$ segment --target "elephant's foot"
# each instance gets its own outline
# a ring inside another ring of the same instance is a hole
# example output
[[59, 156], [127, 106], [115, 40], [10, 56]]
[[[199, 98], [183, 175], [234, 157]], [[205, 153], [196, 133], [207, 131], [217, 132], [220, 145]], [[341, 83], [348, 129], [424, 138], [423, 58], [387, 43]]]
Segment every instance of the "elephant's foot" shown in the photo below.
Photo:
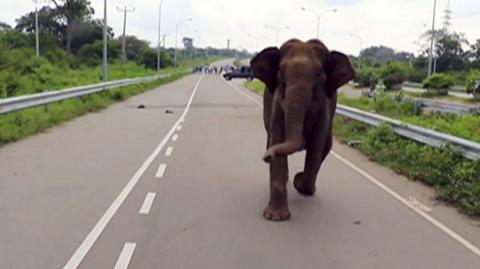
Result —
[[264, 218], [271, 221], [284, 221], [289, 219], [291, 215], [289, 211], [287, 206], [277, 207], [273, 207], [270, 205], [265, 208], [265, 209], [263, 213]]
[[295, 177], [293, 182], [294, 184], [295, 189], [301, 194], [307, 196], [312, 196], [315, 194], [316, 190], [315, 182], [308, 178], [307, 178], [303, 172], [299, 172]]

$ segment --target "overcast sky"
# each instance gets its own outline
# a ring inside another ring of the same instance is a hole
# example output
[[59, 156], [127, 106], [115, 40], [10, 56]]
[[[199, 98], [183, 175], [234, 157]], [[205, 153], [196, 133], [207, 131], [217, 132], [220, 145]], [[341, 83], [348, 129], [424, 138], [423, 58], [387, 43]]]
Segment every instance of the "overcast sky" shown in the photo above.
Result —
[[[431, 27], [433, 6], [433, 0], [301, 0], [297, 1], [287, 0], [164, 0], [162, 16], [162, 33], [167, 34], [167, 46], [174, 46], [175, 30], [176, 23], [191, 17], [193, 22], [179, 25], [179, 42], [184, 35], [194, 37], [196, 46], [226, 47], [227, 39], [231, 38], [231, 46], [237, 48], [246, 47], [252, 52], [257, 42], [258, 49], [275, 44], [275, 33], [264, 25], [289, 29], [279, 31], [279, 43], [293, 37], [304, 39], [308, 39], [316, 36], [316, 18], [313, 13], [301, 11], [301, 6], [321, 12], [335, 8], [339, 11], [335, 13], [326, 13], [321, 17], [320, 28], [320, 39], [324, 41], [329, 48], [352, 54], [358, 54], [361, 42], [349, 34], [353, 33], [361, 37], [363, 48], [374, 45], [384, 45], [400, 50], [418, 52], [418, 46], [414, 43], [426, 29], [424, 25]], [[114, 30], [116, 37], [122, 34], [123, 16], [116, 8], [121, 6], [136, 7], [135, 13], [128, 13], [127, 26], [127, 35], [132, 34], [156, 44], [158, 20], [158, 8], [159, 0], [108, 0], [108, 23]], [[480, 0], [450, 0], [453, 13], [453, 30], [464, 33], [471, 43], [480, 36]], [[34, 8], [33, 0], [0, 0], [0, 20], [14, 25], [15, 19]], [[448, 0], [438, 0], [437, 26], [442, 24], [444, 11]], [[96, 12], [95, 17], [99, 18], [103, 16], [103, 0], [90, 0]]]

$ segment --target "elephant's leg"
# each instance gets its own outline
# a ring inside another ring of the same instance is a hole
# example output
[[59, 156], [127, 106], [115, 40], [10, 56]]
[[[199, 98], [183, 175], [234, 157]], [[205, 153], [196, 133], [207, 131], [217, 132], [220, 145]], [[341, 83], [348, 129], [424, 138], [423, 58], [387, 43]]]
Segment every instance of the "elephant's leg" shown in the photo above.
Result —
[[290, 217], [290, 213], [288, 208], [286, 184], [288, 180], [288, 163], [286, 155], [285, 157], [278, 157], [270, 162], [270, 197], [269, 202], [267, 206], [264, 211], [264, 217], [269, 220], [278, 221], [286, 220]]
[[330, 151], [333, 143], [331, 135], [328, 135], [325, 139], [324, 143], [314, 141], [312, 145], [307, 145], [307, 153], [306, 155], [304, 171], [297, 174], [294, 179], [294, 186], [300, 194], [308, 196], [314, 195], [316, 188], [316, 181], [319, 170], [323, 162]]
[[[264, 211], [264, 217], [269, 220], [278, 221], [287, 220], [290, 216], [287, 200], [287, 193], [286, 184], [288, 180], [288, 161], [287, 156], [279, 156], [276, 158], [272, 159], [269, 164], [270, 180], [270, 196], [268, 204]], [[271, 120], [266, 122], [266, 126], [268, 131], [268, 146], [284, 142], [285, 136], [284, 114], [278, 103], [276, 106], [272, 107], [272, 96], [269, 95], [266, 103], [271, 107], [263, 112], [268, 113], [267, 118]]]

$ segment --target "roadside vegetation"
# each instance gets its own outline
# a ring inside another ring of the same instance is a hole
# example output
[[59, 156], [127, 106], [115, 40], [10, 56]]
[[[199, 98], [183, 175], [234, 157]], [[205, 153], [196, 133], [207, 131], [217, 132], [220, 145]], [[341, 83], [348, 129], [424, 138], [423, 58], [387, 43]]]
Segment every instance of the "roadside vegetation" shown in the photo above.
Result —
[[357, 148], [372, 160], [388, 167], [412, 180], [419, 181], [434, 188], [437, 192], [438, 199], [455, 206], [467, 215], [480, 217], [480, 159], [475, 162], [464, 159], [459, 153], [448, 147], [439, 149], [402, 138], [394, 133], [393, 129], [387, 123], [378, 128], [374, 128], [337, 115], [334, 125], [334, 134], [341, 142], [346, 143], [354, 140], [359, 142]]
[[[334, 134], [343, 144], [352, 141], [356, 141], [357, 149], [374, 161], [386, 166], [412, 180], [421, 182], [434, 188], [437, 192], [438, 199], [454, 206], [466, 214], [472, 216], [480, 217], [480, 160], [472, 161], [463, 158], [461, 154], [448, 146], [440, 149], [426, 145], [398, 136], [387, 123], [377, 128], [340, 116], [335, 116]], [[400, 102], [386, 96], [380, 97], [374, 100], [366, 98], [352, 100], [340, 94], [339, 103], [395, 118], [414, 124], [456, 135], [480, 142], [480, 133], [478, 129], [480, 125], [480, 118], [477, 114], [464, 116], [449, 114], [431, 113], [423, 114], [415, 110], [414, 102]], [[264, 86], [262, 82], [256, 80], [244, 83], [247, 88], [259, 93], [263, 92]]]
[[[466, 91], [473, 94], [472, 85], [479, 85], [480, 78], [479, 74], [480, 70], [480, 38], [471, 43], [466, 39], [464, 34], [440, 29], [434, 32], [428, 31], [421, 35], [416, 42], [419, 46], [419, 55], [407, 52], [399, 52], [384, 46], [374, 46], [364, 49], [360, 52], [361, 60], [361, 66], [358, 57], [351, 56], [352, 61], [357, 69], [357, 77], [355, 81], [360, 88], [369, 87], [373, 84], [378, 85], [386, 90], [399, 90], [403, 82], [413, 82], [422, 84], [424, 88], [429, 89], [429, 94], [426, 98], [437, 98], [437, 95], [445, 95], [450, 91]], [[433, 52], [435, 59], [434, 63], [435, 73], [428, 78], [430, 40], [433, 35], [437, 39]], [[480, 100], [480, 94], [476, 95], [476, 101]]]
[[473, 114], [463, 115], [449, 113], [429, 112], [421, 112], [415, 108], [415, 103], [411, 101], [399, 100], [386, 95], [371, 99], [364, 97], [357, 99], [350, 99], [341, 94], [339, 97], [339, 103], [366, 111], [372, 112], [400, 120], [403, 122], [420, 126], [457, 136], [480, 143], [480, 115]]
[[[60, 0], [51, 5], [42, 7], [38, 12], [40, 50], [37, 58], [35, 47], [35, 13], [32, 11], [18, 18], [14, 27], [0, 21], [0, 99], [98, 83], [103, 81], [102, 73], [103, 21], [93, 17], [95, 12], [89, 0]], [[146, 91], [160, 85], [179, 78], [191, 70], [192, 66], [201, 65], [237, 54], [242, 56], [242, 52], [210, 48], [202, 49], [193, 47], [193, 38], [183, 38], [184, 48], [178, 49], [178, 64], [174, 69], [174, 48], [162, 48], [160, 72], [157, 72], [157, 50], [146, 41], [133, 36], [126, 36], [126, 58], [123, 62], [121, 44], [123, 37], [115, 37], [112, 29], [108, 27], [108, 60], [109, 80], [149, 76], [157, 74], [174, 74], [169, 78], [102, 92], [83, 97], [51, 104], [45, 107], [29, 109], [0, 116], [0, 146], [34, 134], [84, 114], [102, 109], [115, 102], [124, 100], [129, 97]]]

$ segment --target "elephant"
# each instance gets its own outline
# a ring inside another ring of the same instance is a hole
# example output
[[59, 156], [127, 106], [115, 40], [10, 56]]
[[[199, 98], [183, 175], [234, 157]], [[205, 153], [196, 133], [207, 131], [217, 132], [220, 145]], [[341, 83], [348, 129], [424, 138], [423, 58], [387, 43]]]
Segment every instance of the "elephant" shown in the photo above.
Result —
[[313, 196], [316, 190], [316, 178], [322, 164], [332, 147], [333, 142], [332, 133], [333, 118], [336, 108], [338, 88], [355, 78], [355, 71], [346, 55], [336, 51], [330, 51], [320, 40], [314, 39], [304, 42], [297, 39], [291, 39], [279, 47], [269, 47], [263, 50], [254, 57], [250, 63], [253, 75], [265, 84], [263, 116], [264, 123], [267, 134], [267, 149], [262, 159], [269, 164], [270, 180], [270, 195], [268, 204], [263, 213], [264, 218], [273, 221], [283, 221], [289, 219], [291, 215], [288, 206], [286, 184], [288, 180], [288, 156], [299, 151], [306, 150], [306, 157], [303, 171], [296, 174], [293, 184], [295, 188], [302, 196]]

